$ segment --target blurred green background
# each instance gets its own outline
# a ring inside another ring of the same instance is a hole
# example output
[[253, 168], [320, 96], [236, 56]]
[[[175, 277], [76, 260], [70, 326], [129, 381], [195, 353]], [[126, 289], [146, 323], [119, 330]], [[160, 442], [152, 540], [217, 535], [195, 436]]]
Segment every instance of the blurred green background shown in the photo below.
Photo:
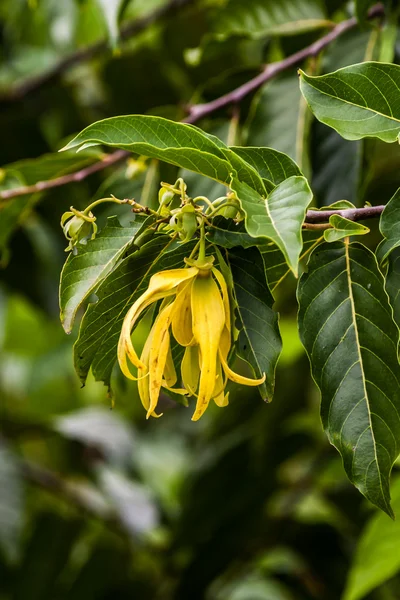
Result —
[[[339, 600], [394, 600], [400, 597], [400, 526], [376, 512], [346, 480], [339, 456], [325, 439], [319, 420], [319, 394], [310, 377], [308, 361], [297, 337], [295, 280], [287, 278], [276, 292], [285, 349], [278, 367], [275, 399], [267, 406], [251, 388], [232, 388], [229, 409], [210, 408], [198, 424], [190, 421], [191, 411], [163, 397], [164, 418], [147, 422], [135, 386], [114, 372], [114, 409], [103, 385], [90, 380], [83, 390], [73, 369], [72, 347], [77, 331], [66, 337], [58, 318], [58, 282], [66, 243], [59, 226], [60, 216], [72, 204], [78, 209], [110, 193], [153, 205], [160, 181], [174, 182], [180, 174], [186, 178], [189, 195], [219, 196], [217, 184], [151, 160], [140, 173], [131, 159], [76, 183], [0, 203], [0, 600], [114, 600], [136, 598], [143, 600]], [[282, 59], [327, 33], [327, 20], [340, 21], [350, 16], [352, 7], [339, 0], [226, 1], [102, 0], [0, 0], [0, 165], [0, 189], [9, 189], [76, 170], [96, 160], [94, 153], [57, 155], [57, 150], [76, 132], [97, 119], [119, 114], [148, 113], [181, 120], [189, 103], [211, 100], [253, 77], [264, 63]], [[296, 70], [292, 68], [243, 101], [241, 108], [220, 110], [198, 125], [233, 144], [273, 146], [296, 159], [311, 182], [317, 207], [345, 198], [357, 204], [386, 202], [400, 183], [400, 149], [374, 141], [346, 142], [333, 131], [312, 120], [299, 94]], [[324, 72], [367, 59], [397, 61], [399, 48], [396, 19], [350, 30], [319, 57], [302, 65], [309, 72]], [[118, 214], [123, 225], [131, 219], [127, 207], [99, 209], [99, 225], [111, 214]], [[394, 507], [400, 515], [400, 487], [398, 477], [393, 486]], [[135, 335], [143, 340], [147, 330], [145, 321]], [[120, 41], [116, 34], [122, 23], [126, 37]], [[68, 66], [61, 62], [74, 55]]]

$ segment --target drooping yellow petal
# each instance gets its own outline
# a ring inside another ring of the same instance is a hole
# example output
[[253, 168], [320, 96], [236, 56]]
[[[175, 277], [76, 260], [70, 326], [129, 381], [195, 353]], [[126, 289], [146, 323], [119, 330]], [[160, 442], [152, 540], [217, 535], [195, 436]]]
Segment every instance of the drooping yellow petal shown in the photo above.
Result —
[[187, 346], [181, 363], [181, 369], [182, 381], [184, 386], [188, 391], [192, 395], [196, 395], [200, 375], [199, 356], [198, 346]]
[[153, 332], [149, 356], [149, 379], [150, 405], [147, 414], [147, 419], [156, 408], [161, 388], [164, 372], [170, 345], [170, 340], [169, 329], [174, 308], [174, 302], [163, 309], [158, 315], [152, 328]]
[[139, 367], [143, 369], [143, 365], [139, 360], [131, 341], [131, 333], [134, 326], [141, 313], [151, 304], [160, 299], [174, 294], [178, 286], [182, 283], [196, 276], [199, 271], [195, 266], [190, 268], [170, 270], [158, 273], [152, 276], [150, 280], [148, 289], [139, 297], [126, 314], [122, 327], [118, 345], [118, 359], [122, 370], [127, 377], [132, 378], [126, 362], [126, 354], [134, 366]]
[[178, 293], [175, 301], [176, 307], [172, 321], [172, 333], [177, 342], [182, 346], [189, 346], [193, 341], [192, 319], [191, 300], [191, 293], [193, 281], [188, 282], [190, 283], [180, 284], [184, 286]]
[[228, 405], [229, 403], [229, 392], [225, 394], [223, 393], [225, 392], [220, 392], [222, 393], [215, 397], [214, 396], [214, 401], [216, 405], [220, 407], [224, 407]]
[[216, 278], [221, 289], [225, 313], [225, 324], [229, 332], [231, 331], [231, 321], [229, 295], [227, 285], [225, 279], [222, 274], [218, 269], [214, 268], [212, 270], [213, 274]]
[[[149, 381], [149, 373], [148, 369], [149, 357], [153, 334], [153, 330], [151, 330], [146, 340], [140, 359], [145, 367], [144, 369], [138, 368], [138, 388], [139, 396], [143, 405], [147, 412], [150, 406]], [[161, 416], [161, 414], [159, 415], [153, 411], [152, 416], [157, 418]]]
[[228, 378], [236, 383], [249, 386], [256, 386], [260, 385], [264, 382], [266, 377], [265, 372], [262, 378], [258, 379], [251, 379], [238, 374], [231, 369], [227, 363], [223, 353], [220, 348], [219, 355], [221, 362], [223, 368]]
[[212, 397], [214, 400], [223, 393], [226, 386], [226, 380], [222, 371], [221, 363], [218, 357], [217, 359], [216, 372], [216, 378], [214, 387], [212, 395]]
[[177, 381], [177, 376], [172, 356], [171, 347], [169, 346], [165, 365], [164, 370], [164, 377], [163, 386], [168, 389], [173, 387]]
[[225, 313], [224, 306], [218, 286], [211, 275], [200, 275], [193, 281], [192, 290], [192, 299], [193, 331], [195, 339], [201, 352], [201, 371], [198, 398], [195, 412], [191, 420], [196, 421], [202, 416], [208, 405], [214, 389], [216, 376], [217, 356], [221, 336], [225, 323]]

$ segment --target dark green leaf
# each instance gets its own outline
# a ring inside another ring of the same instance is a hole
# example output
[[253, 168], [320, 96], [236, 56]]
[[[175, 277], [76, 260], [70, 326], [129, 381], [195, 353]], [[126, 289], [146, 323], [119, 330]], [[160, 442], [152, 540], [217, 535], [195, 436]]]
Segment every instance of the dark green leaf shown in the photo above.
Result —
[[204, 175], [222, 183], [229, 184], [232, 174], [236, 174], [240, 180], [245, 182], [256, 189], [261, 193], [265, 192], [262, 181], [255, 170], [217, 138], [193, 126], [168, 120], [163, 118], [144, 115], [133, 115], [109, 118], [89, 126], [74, 138], [64, 149], [70, 149], [78, 147], [84, 148], [100, 144], [121, 148], [147, 156], [165, 161], [178, 166]]
[[240, 329], [238, 344], [238, 354], [249, 363], [257, 377], [261, 377], [264, 372], [266, 376], [266, 382], [259, 387], [262, 398], [267, 401], [272, 399], [274, 390], [276, 366], [282, 347], [278, 324], [278, 314], [272, 310], [274, 300], [266, 281], [263, 259], [256, 248], [249, 249], [235, 248], [229, 252], [229, 262], [232, 270], [233, 282], [239, 317]]
[[400, 368], [397, 358], [397, 343], [398, 333], [383, 285], [383, 279], [372, 252], [360, 244], [338, 244], [321, 244], [311, 255], [307, 272], [301, 278], [298, 291], [300, 336], [310, 358], [313, 376], [321, 391], [322, 402], [321, 413], [324, 428], [330, 441], [341, 453], [347, 474], [352, 483], [373, 503], [392, 516], [390, 501], [389, 478], [393, 463], [399, 453], [400, 433]]
[[294, 161], [287, 155], [271, 148], [257, 147], [231, 147], [232, 150], [248, 163], [253, 166], [263, 179], [268, 191], [291, 176], [302, 175], [301, 171]]
[[159, 235], [122, 261], [103, 281], [97, 291], [98, 301], [94, 304], [89, 305], [81, 324], [79, 336], [74, 348], [75, 360], [75, 367], [79, 376], [84, 384], [91, 366], [95, 379], [109, 385], [112, 369], [116, 359], [116, 351], [122, 323], [127, 311], [132, 304], [146, 290], [150, 276], [159, 270], [182, 267], [184, 257], [189, 256], [195, 242], [184, 244], [178, 244], [165, 235]]
[[298, 269], [298, 262], [302, 247], [302, 225], [305, 219], [306, 209], [312, 198], [312, 193], [305, 177], [293, 176], [279, 184], [270, 194], [267, 200], [263, 199], [257, 192], [244, 183], [234, 180], [230, 186], [236, 193], [246, 214], [245, 223], [247, 232], [254, 237], [265, 237], [271, 239], [279, 247], [292, 271], [297, 275]]
[[106, 227], [93, 239], [84, 244], [77, 245], [78, 254], [71, 252], [66, 261], [61, 274], [60, 289], [60, 319], [67, 334], [71, 331], [77, 311], [82, 304], [97, 287], [112, 269], [125, 252], [131, 248], [136, 234], [146, 218], [140, 215], [136, 215], [131, 225], [123, 228], [116, 217], [108, 217]]
[[367, 137], [376, 137], [386, 142], [393, 142], [397, 140], [400, 130], [400, 105], [398, 101], [400, 82], [400, 67], [392, 64], [375, 62], [365, 62], [340, 69], [332, 73], [320, 76], [312, 77], [300, 71], [300, 86], [303, 94], [317, 119], [336, 130], [343, 138], [350, 140], [355, 140]]
[[393, 310], [393, 318], [400, 329], [400, 248], [397, 248], [389, 255], [387, 271], [385, 279], [385, 288], [389, 296], [389, 300]]
[[228, 249], [237, 246], [241, 246], [245, 248], [258, 245], [271, 245], [271, 243], [266, 241], [266, 239], [262, 237], [258, 238], [251, 236], [247, 233], [243, 222], [237, 223], [232, 219], [227, 219], [221, 216], [216, 216], [212, 222], [212, 227], [208, 228], [207, 236], [208, 240], [217, 245]]
[[384, 263], [392, 251], [400, 245], [400, 188], [399, 188], [385, 207], [380, 219], [380, 230], [385, 239], [380, 243], [377, 249], [377, 256], [380, 263]]

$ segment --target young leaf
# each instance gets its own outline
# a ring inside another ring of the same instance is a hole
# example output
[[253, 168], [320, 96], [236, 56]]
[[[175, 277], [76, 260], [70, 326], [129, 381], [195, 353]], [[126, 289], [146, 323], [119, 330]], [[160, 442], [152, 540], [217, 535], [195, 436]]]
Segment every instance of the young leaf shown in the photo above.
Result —
[[262, 257], [256, 248], [246, 249], [236, 248], [228, 252], [229, 260], [232, 272], [233, 282], [238, 309], [239, 322], [241, 327], [238, 342], [238, 355], [248, 362], [253, 369], [256, 377], [261, 377], [264, 372], [266, 376], [266, 382], [258, 387], [263, 400], [271, 400], [273, 396], [276, 366], [282, 347], [278, 324], [278, 315], [272, 308], [274, 300], [267, 283]]
[[60, 287], [60, 318], [66, 333], [70, 333], [72, 328], [76, 313], [81, 305], [103, 280], [123, 255], [132, 245], [136, 234], [140, 229], [145, 217], [141, 215], [133, 215], [134, 220], [129, 227], [122, 227], [116, 217], [108, 217], [106, 225], [94, 240], [90, 240], [85, 244], [78, 244], [78, 254], [70, 253], [65, 263], [61, 274]]
[[[343, 596], [343, 600], [361, 600], [374, 589], [395, 575], [400, 570], [400, 554], [397, 550], [400, 546], [400, 524], [398, 520], [394, 522], [381, 512], [373, 515], [361, 535], [352, 565], [349, 573], [346, 587]], [[398, 476], [392, 486], [393, 506], [395, 514], [400, 514], [400, 480]]]
[[124, 149], [164, 161], [209, 177], [222, 183], [229, 184], [232, 174], [237, 175], [240, 180], [257, 189], [260, 194], [265, 193], [265, 189], [262, 181], [256, 170], [226, 146], [218, 138], [206, 133], [194, 126], [175, 122], [164, 118], [145, 115], [134, 115], [108, 118], [90, 125], [74, 138], [63, 150], [80, 147], [81, 149], [101, 144]]
[[369, 232], [369, 228], [361, 224], [347, 219], [339, 215], [331, 215], [329, 222], [333, 227], [324, 231], [324, 240], [331, 243], [352, 235], [363, 235]]
[[398, 101], [400, 82], [400, 67], [393, 64], [373, 62], [365, 62], [347, 67], [325, 75], [312, 77], [300, 70], [300, 86], [303, 94], [317, 119], [336, 130], [343, 138], [350, 140], [356, 140], [366, 137], [376, 137], [386, 142], [393, 142], [397, 140], [400, 130], [400, 105]]
[[400, 436], [400, 366], [397, 359], [397, 343], [398, 333], [383, 285], [383, 279], [372, 252], [359, 243], [350, 244], [338, 242], [334, 244], [321, 244], [311, 255], [307, 272], [301, 277], [298, 290], [300, 335], [310, 359], [313, 376], [321, 392], [321, 413], [323, 425], [330, 441], [341, 453], [345, 469], [350, 480], [369, 500], [391, 516], [389, 478], [392, 466], [399, 452]]
[[116, 351], [123, 320], [127, 311], [133, 303], [145, 290], [151, 275], [160, 270], [180, 267], [184, 264], [183, 259], [189, 255], [195, 243], [179, 244], [165, 235], [157, 235], [155, 238], [127, 257], [104, 279], [97, 291], [98, 301], [94, 304], [90, 304], [83, 317], [79, 333], [79, 337], [74, 347], [75, 365], [76, 371], [84, 384], [91, 367], [95, 379], [109, 385], [112, 369], [117, 357]]
[[234, 179], [231, 184], [231, 189], [236, 192], [246, 216], [245, 221], [246, 229], [250, 236], [268, 238], [275, 242], [283, 254], [289, 266], [296, 276], [298, 271], [298, 262], [302, 247], [302, 225], [305, 219], [306, 209], [312, 198], [312, 193], [305, 177], [294, 176], [285, 180], [272, 191], [266, 200], [246, 184]]
[[400, 245], [400, 187], [392, 197], [385, 207], [381, 216], [379, 226], [381, 232], [385, 239], [380, 243], [376, 251], [378, 259], [381, 264], [385, 262], [392, 251]]

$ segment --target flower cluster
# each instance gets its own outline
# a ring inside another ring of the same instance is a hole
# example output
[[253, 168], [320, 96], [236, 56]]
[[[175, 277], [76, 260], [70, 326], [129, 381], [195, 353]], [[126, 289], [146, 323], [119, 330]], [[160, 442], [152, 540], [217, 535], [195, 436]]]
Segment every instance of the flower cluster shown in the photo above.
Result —
[[[136, 301], [125, 316], [118, 344], [118, 359], [122, 372], [129, 378], [138, 381], [139, 394], [143, 405], [147, 411], [147, 416], [160, 416], [156, 412], [161, 387], [179, 394], [197, 397], [196, 407], [192, 420], [196, 421], [201, 417], [212, 399], [221, 407], [228, 405], [228, 395], [225, 390], [228, 378], [240, 384], [255, 386], [262, 384], [266, 378], [250, 379], [233, 372], [227, 363], [232, 343], [231, 309], [227, 285], [222, 273], [213, 266], [213, 256], [194, 261], [186, 260], [186, 268], [162, 271], [152, 276], [148, 288]], [[161, 300], [159, 310], [139, 359], [131, 340], [131, 333], [140, 316], [147, 307]], [[182, 388], [174, 388], [178, 380], [172, 356], [170, 330], [177, 344], [185, 348], [180, 371]], [[137, 375], [132, 374], [130, 364], [137, 368]]]

